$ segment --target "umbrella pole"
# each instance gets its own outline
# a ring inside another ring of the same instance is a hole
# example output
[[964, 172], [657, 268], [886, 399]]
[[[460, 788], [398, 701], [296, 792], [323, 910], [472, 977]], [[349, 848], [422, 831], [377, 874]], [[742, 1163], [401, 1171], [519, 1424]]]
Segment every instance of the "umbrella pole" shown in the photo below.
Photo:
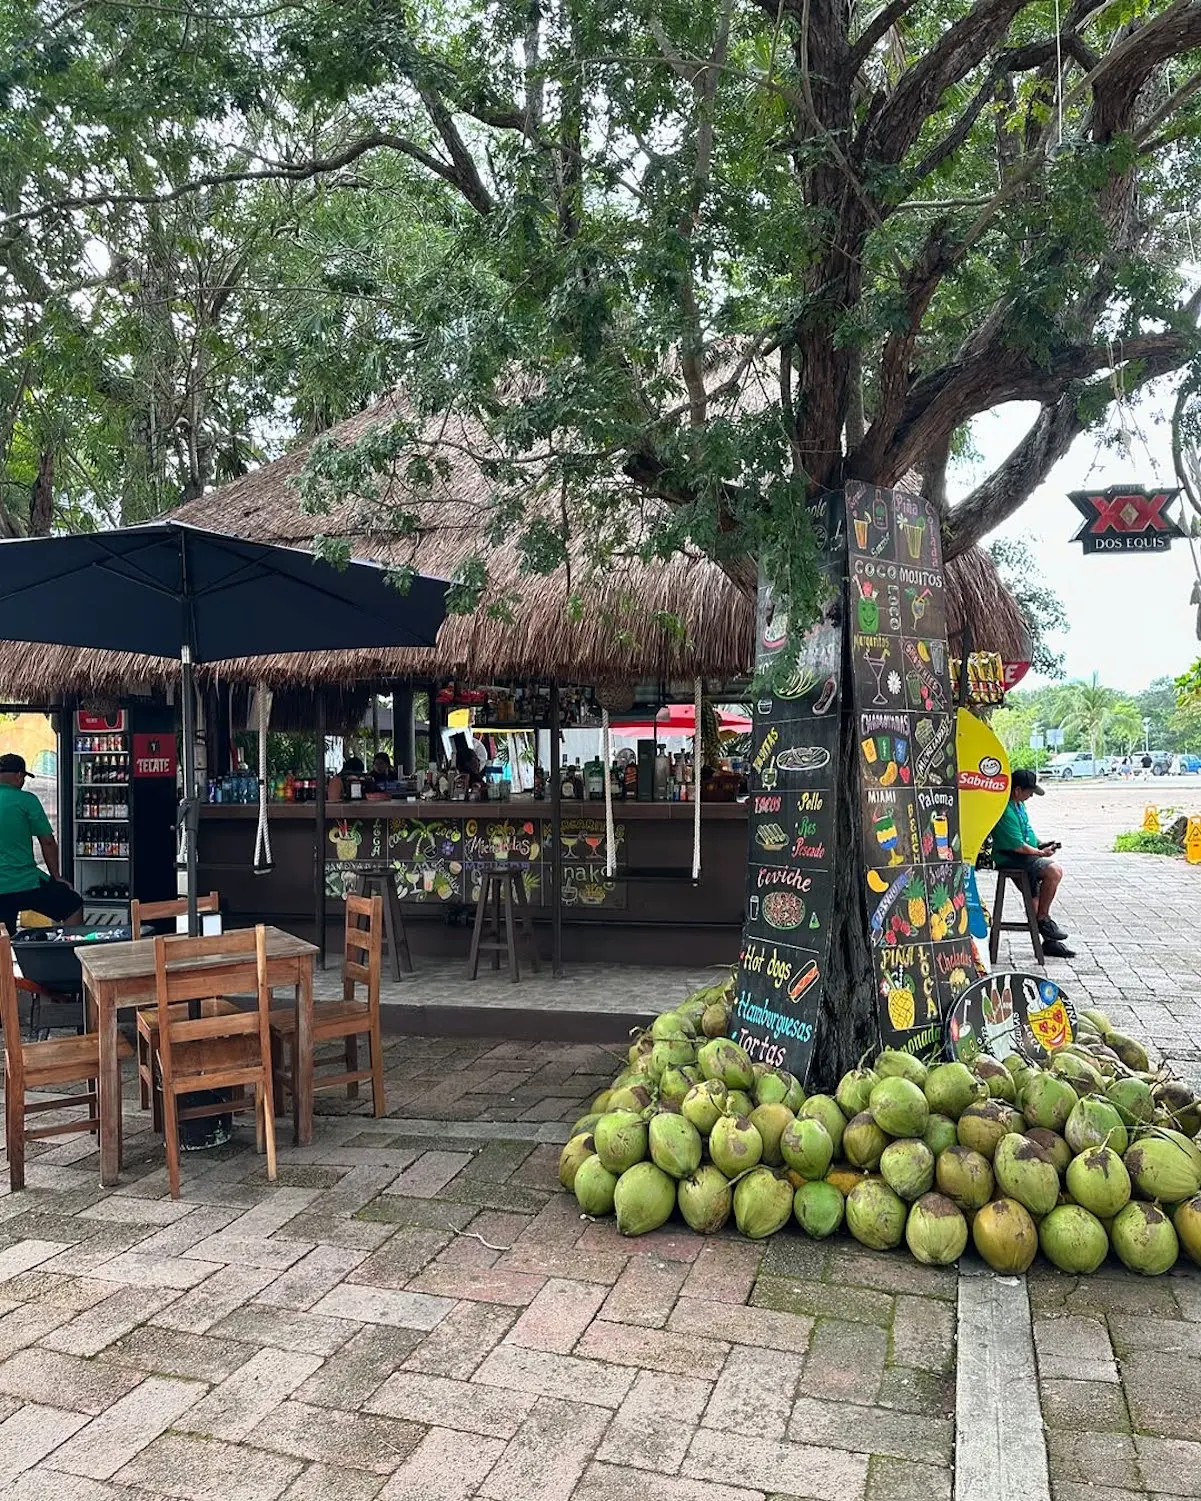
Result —
[[324, 970], [326, 962], [327, 934], [325, 870], [324, 846], [326, 835], [326, 716], [323, 689], [319, 684], [315, 697], [316, 777], [314, 871], [314, 915], [315, 939], [318, 950], [318, 967]]
[[560, 696], [558, 679], [551, 681], [550, 706], [551, 851], [552, 953], [552, 974], [558, 978], [562, 973], [561, 848], [562, 848], [560, 726]]
[[192, 650], [186, 644], [181, 651], [183, 762], [183, 796], [180, 808], [180, 816], [184, 831], [188, 918], [188, 933], [195, 937], [199, 932], [199, 918], [197, 902], [198, 884], [198, 840], [199, 808], [196, 787], [195, 707]]

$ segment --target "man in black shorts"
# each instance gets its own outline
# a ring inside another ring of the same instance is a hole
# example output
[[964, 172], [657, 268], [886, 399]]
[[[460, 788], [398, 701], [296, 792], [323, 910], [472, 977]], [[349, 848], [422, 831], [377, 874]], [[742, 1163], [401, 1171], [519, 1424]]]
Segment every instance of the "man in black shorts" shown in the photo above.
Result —
[[[38, 913], [56, 923], [73, 924], [83, 923], [83, 899], [60, 877], [59, 852], [51, 824], [38, 798], [23, 789], [28, 773], [23, 758], [14, 754], [0, 755], [0, 922], [10, 935], [16, 932], [19, 912], [27, 910]], [[33, 840], [39, 843], [47, 874], [40, 870], [34, 858]]]
[[1026, 871], [1035, 897], [1038, 920], [1045, 953], [1054, 957], [1075, 957], [1074, 952], [1066, 947], [1067, 932], [1051, 916], [1051, 907], [1063, 877], [1063, 869], [1053, 857], [1061, 846], [1057, 841], [1039, 841], [1024, 806], [1032, 796], [1045, 794], [1035, 772], [1028, 769], [1019, 769], [1012, 772], [1010, 800], [992, 834], [993, 859], [997, 866]]

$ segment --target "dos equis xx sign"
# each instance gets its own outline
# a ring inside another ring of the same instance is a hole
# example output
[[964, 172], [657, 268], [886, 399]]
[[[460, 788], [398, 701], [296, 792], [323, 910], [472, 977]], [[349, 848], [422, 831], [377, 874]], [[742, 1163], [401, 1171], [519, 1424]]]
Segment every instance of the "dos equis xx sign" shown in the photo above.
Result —
[[1187, 535], [1170, 511], [1180, 493], [1178, 489], [1147, 489], [1131, 486], [1115, 486], [1103, 491], [1073, 491], [1068, 496], [1085, 519], [1071, 540], [1082, 542], [1084, 554], [1103, 552], [1160, 552], [1168, 550], [1174, 539]]

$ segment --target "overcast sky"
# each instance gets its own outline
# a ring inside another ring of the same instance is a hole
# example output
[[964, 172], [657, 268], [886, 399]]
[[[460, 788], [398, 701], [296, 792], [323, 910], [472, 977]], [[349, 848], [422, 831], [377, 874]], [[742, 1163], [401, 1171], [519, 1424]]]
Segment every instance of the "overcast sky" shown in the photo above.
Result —
[[[1105, 684], [1129, 691], [1141, 689], [1157, 676], [1181, 674], [1201, 652], [1195, 633], [1196, 607], [1189, 603], [1195, 572], [1188, 541], [1175, 541], [1167, 554], [1084, 557], [1081, 544], [1069, 541], [1083, 519], [1067, 497], [1071, 490], [1134, 482], [1139, 485], [1174, 484], [1169, 428], [1163, 418], [1170, 410], [1171, 396], [1166, 392], [1159, 401], [1140, 404], [1125, 421], [1133, 453], [1101, 443], [1096, 435], [1082, 436], [1018, 513], [995, 534], [1025, 538], [1038, 556], [1044, 577], [1063, 601], [1071, 626], [1054, 644], [1064, 652], [1068, 678], [1089, 678], [1095, 670]], [[985, 415], [976, 423], [975, 440], [983, 461], [961, 467], [949, 479], [952, 498], [963, 494], [1014, 447], [1038, 411], [1032, 404], [1010, 404]]]

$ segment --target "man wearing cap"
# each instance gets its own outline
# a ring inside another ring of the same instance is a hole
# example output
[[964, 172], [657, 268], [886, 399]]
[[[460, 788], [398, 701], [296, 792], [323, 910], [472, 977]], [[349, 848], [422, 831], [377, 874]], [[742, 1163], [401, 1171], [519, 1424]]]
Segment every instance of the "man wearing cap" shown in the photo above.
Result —
[[1053, 857], [1061, 847], [1056, 841], [1039, 841], [1024, 806], [1032, 796], [1045, 794], [1035, 772], [1028, 769], [1018, 769], [1012, 773], [1010, 799], [991, 835], [994, 861], [998, 867], [1023, 870], [1029, 878], [1035, 895], [1037, 915], [1045, 953], [1053, 957], [1075, 958], [1075, 953], [1064, 944], [1069, 934], [1049, 914], [1063, 876], [1063, 870]]
[[[0, 756], [0, 922], [10, 935], [16, 932], [19, 912], [27, 910], [38, 913], [56, 923], [83, 923], [83, 899], [60, 877], [58, 845], [48, 818], [38, 798], [23, 789], [28, 774], [23, 757], [11, 753]], [[48, 878], [39, 868], [34, 858], [33, 840], [39, 843]]]

